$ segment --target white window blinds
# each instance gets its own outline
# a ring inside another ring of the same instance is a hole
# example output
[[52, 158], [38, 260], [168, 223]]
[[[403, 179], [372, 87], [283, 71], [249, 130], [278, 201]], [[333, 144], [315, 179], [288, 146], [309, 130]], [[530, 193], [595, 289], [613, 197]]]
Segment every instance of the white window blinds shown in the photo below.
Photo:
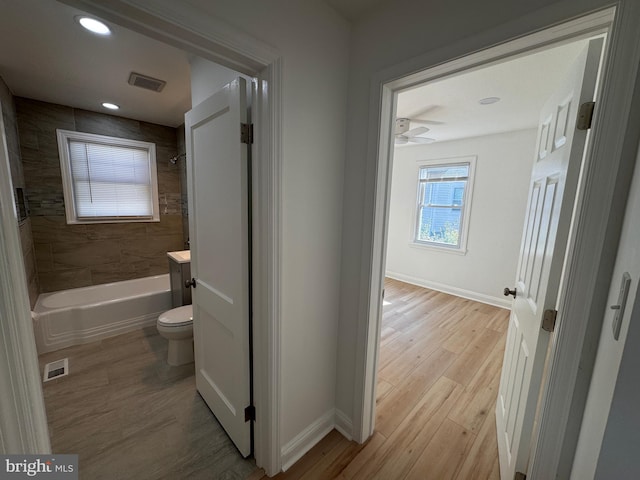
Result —
[[[152, 221], [157, 215], [157, 192], [154, 148], [150, 148], [150, 144], [109, 137], [87, 138], [89, 134], [78, 134], [74, 132], [58, 132], [65, 137], [61, 143], [61, 161], [65, 175], [65, 201], [67, 205], [67, 215], [69, 223], [79, 223], [91, 221]], [[63, 163], [63, 156], [67, 157]]]

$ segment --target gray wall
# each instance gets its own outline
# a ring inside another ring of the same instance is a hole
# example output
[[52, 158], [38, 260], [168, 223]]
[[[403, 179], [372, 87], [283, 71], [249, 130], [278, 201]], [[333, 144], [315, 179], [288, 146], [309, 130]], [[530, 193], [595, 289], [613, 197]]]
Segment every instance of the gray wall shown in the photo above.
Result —
[[637, 378], [640, 370], [640, 350], [636, 347], [640, 342], [640, 295], [636, 295], [636, 299], [630, 321], [626, 344], [629, 348], [625, 348], [623, 354], [611, 407], [594, 478], [599, 480], [620, 479], [635, 479], [640, 478], [640, 462], [638, 458], [640, 451], [640, 383]]
[[[167, 251], [183, 249], [180, 165], [171, 165], [168, 159], [177, 153], [177, 130], [173, 128], [22, 98], [15, 98], [25, 183], [30, 210], [37, 267], [41, 293], [168, 273]], [[138, 223], [67, 225], [66, 220], [56, 132], [57, 128], [152, 142], [156, 144], [160, 217], [160, 222]]]
[[[0, 101], [5, 128], [13, 188], [15, 197], [17, 188], [24, 188], [25, 184], [24, 179], [17, 126], [15, 105], [12, 93], [0, 76]], [[35, 305], [39, 290], [34, 247], [32, 235], [31, 222], [27, 213], [22, 206], [22, 210], [27, 216], [20, 218], [19, 226], [23, 256], [31, 306]], [[16, 199], [17, 209], [20, 213], [21, 208]]]

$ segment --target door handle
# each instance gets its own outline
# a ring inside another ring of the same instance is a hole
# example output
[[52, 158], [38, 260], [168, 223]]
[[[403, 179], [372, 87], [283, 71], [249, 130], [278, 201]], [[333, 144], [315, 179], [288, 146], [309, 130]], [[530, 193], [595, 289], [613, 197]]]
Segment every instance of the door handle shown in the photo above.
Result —
[[507, 296], [512, 295], [515, 299], [516, 297], [516, 293], [517, 293], [515, 288], [512, 290], [511, 290], [507, 287], [505, 287], [503, 292], [504, 296]]
[[191, 287], [195, 289], [196, 287], [196, 282], [195, 278], [193, 278], [190, 280], [185, 281], [185, 288], [189, 288]]

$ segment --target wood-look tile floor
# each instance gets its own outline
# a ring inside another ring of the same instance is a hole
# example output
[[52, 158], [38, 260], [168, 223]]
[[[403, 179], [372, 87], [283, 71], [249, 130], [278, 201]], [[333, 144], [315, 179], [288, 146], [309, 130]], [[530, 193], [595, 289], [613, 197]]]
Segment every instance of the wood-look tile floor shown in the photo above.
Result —
[[[278, 474], [275, 479], [329, 480], [333, 479], [382, 480], [470, 480], [499, 479], [494, 409], [502, 364], [509, 314], [507, 310], [387, 279], [379, 364], [375, 434], [363, 445], [348, 441], [334, 430], [285, 473]], [[251, 480], [267, 480], [261, 469], [249, 476]]]
[[254, 461], [242, 458], [195, 389], [194, 364], [172, 368], [166, 363], [167, 341], [158, 335], [154, 326], [94, 343], [72, 347], [40, 356], [40, 365], [63, 358], [69, 358], [70, 375], [45, 383], [43, 387], [53, 453], [79, 453], [80, 478], [84, 480], [149, 480], [214, 479], [227, 480], [244, 479], [256, 469]]

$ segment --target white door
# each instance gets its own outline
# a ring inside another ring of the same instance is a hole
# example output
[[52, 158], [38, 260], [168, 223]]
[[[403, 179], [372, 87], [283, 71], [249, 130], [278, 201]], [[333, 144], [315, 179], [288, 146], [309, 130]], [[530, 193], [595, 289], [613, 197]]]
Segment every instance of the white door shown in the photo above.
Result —
[[246, 81], [238, 78], [186, 114], [185, 122], [188, 171], [191, 256], [191, 272], [195, 279], [195, 287], [192, 291], [196, 380], [197, 389], [243, 456], [251, 454], [251, 421], [245, 421], [245, 408], [250, 405], [249, 246], [248, 145], [241, 143], [241, 124], [247, 122]]
[[563, 81], [546, 103], [541, 113], [535, 162], [533, 168], [515, 289], [516, 295], [513, 302], [496, 408], [497, 433], [501, 476], [502, 480], [512, 480], [516, 472], [526, 473], [532, 430], [550, 333], [541, 329], [544, 311], [556, 309], [561, 274], [587, 131], [575, 129], [580, 104], [593, 100], [603, 40], [591, 40], [572, 65]]

